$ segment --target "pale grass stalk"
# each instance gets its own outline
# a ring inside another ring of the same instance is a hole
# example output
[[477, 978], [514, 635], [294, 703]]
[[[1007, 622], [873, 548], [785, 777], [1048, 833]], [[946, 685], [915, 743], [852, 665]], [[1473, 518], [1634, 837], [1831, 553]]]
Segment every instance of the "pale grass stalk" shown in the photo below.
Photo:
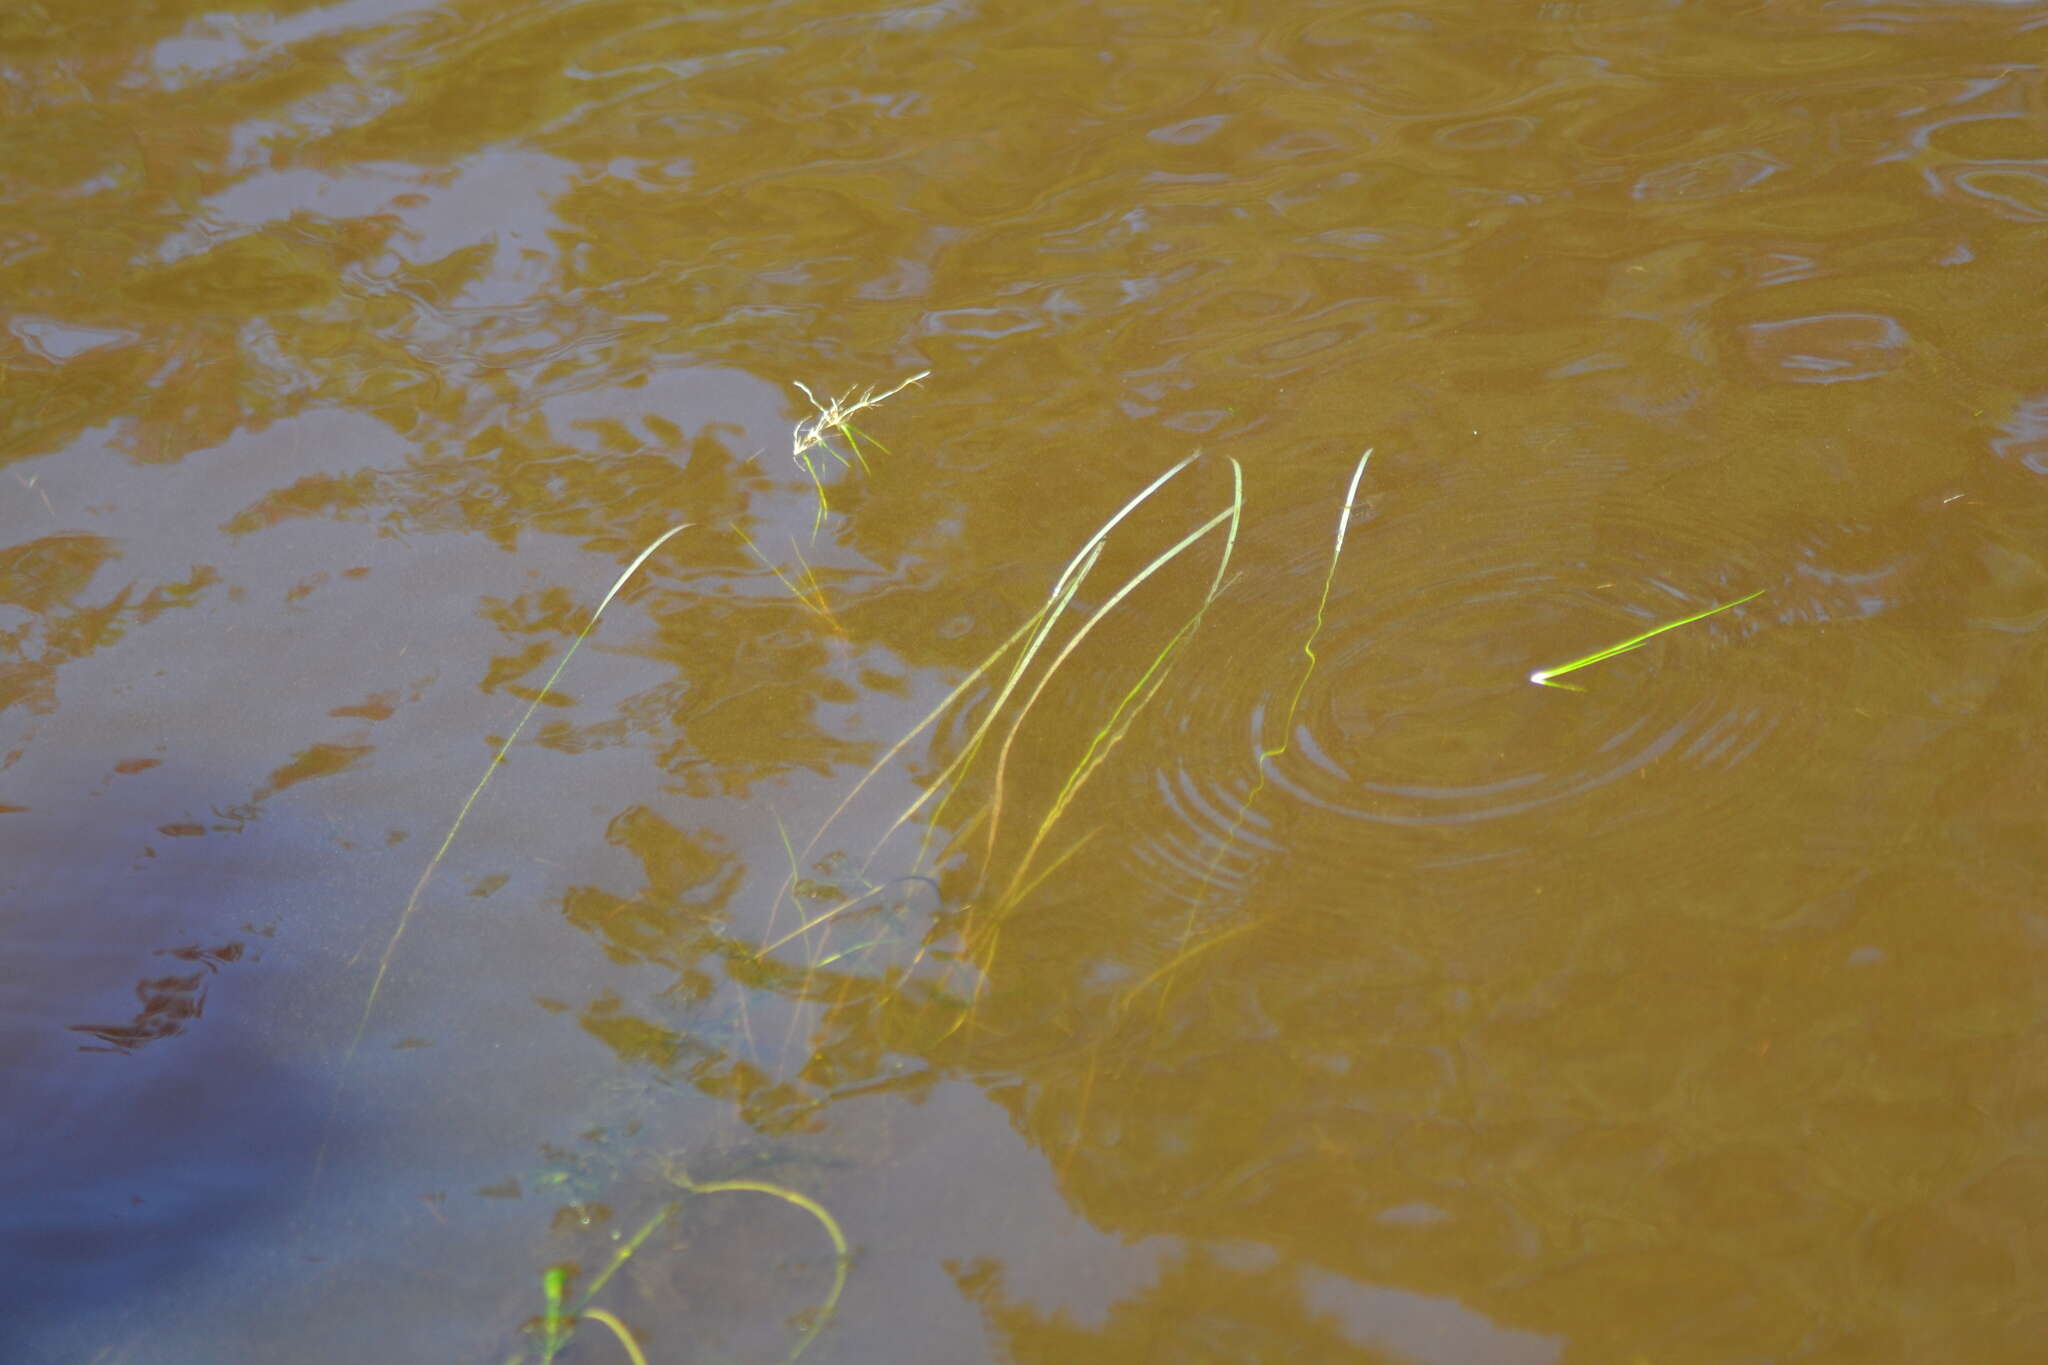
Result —
[[318, 1184], [340, 1091], [357, 1053], [399, 945], [439, 864], [443, 861], [475, 803], [523, 731], [614, 599], [644, 564], [662, 545], [694, 523], [683, 523], [670, 528], [641, 550], [618, 576], [493, 757], [459, 809], [452, 824], [416, 882], [381, 955], [360, 1018], [338, 1068], [334, 1092], [313, 1164], [311, 1183]]
[[[795, 424], [792, 435], [792, 457], [812, 481], [817, 497], [813, 534], [815, 540], [830, 509], [824, 476], [811, 455], [812, 450], [822, 449], [843, 467], [850, 467], [849, 462], [830, 445], [831, 435], [857, 431], [849, 425], [852, 417], [887, 400], [904, 389], [930, 376], [929, 369], [908, 378], [878, 395], [871, 386], [857, 394], [848, 393], [823, 404], [800, 380], [794, 383], [816, 410], [813, 416], [801, 419]], [[865, 460], [855, 443], [853, 449], [865, 469]]]

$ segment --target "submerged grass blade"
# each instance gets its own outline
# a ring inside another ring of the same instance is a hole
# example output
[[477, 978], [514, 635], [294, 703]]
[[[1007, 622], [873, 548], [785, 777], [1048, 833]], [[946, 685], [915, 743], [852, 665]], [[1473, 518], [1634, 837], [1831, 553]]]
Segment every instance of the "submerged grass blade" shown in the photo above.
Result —
[[1088, 635], [1138, 587], [1210, 533], [1236, 517], [1234, 506], [1218, 513], [1156, 557], [1118, 588], [1075, 630], [1040, 675], [1031, 692], [1018, 707], [998, 753], [987, 833], [987, 847], [991, 857], [994, 853], [1003, 802], [1004, 781], [1010, 755], [1023, 724], [1050, 682]]
[[1282, 720], [1280, 746], [1276, 749], [1261, 753], [1261, 781], [1265, 762], [1286, 752], [1301, 699], [1317, 664], [1313, 646], [1324, 626], [1329, 598], [1351, 520], [1356, 509], [1357, 490], [1374, 450], [1369, 448], [1362, 454], [1353, 471], [1338, 520], [1328, 569], [1322, 586], [1312, 627], [1301, 648], [1308, 662], [1298, 681]]
[[804, 564], [810, 588], [801, 587], [771, 561], [737, 521], [728, 522], [728, 528], [769, 572], [777, 578], [792, 597], [822, 619], [834, 633], [843, 636], [844, 632], [832, 615], [814, 574], [799, 553], [799, 562]]
[[670, 528], [640, 551], [618, 576], [502, 744], [459, 809], [447, 833], [416, 882], [383, 951], [356, 1028], [338, 1069], [336, 1091], [313, 1166], [313, 1180], [317, 1182], [324, 1161], [327, 1128], [331, 1127], [334, 1103], [338, 1103], [341, 1085], [360, 1046], [397, 950], [432, 876], [451, 847], [473, 806], [523, 731], [614, 599], [644, 564], [666, 542], [695, 523], [682, 523]]
[[669, 529], [643, 549], [617, 578], [502, 744], [458, 811], [456, 817], [415, 886], [382, 956], [350, 1052], [351, 1056], [358, 1045], [398, 945], [428, 883], [455, 840], [470, 811], [524, 729], [613, 600], [642, 565], [669, 539], [694, 524], [685, 522]]
[[739, 1180], [696, 1182], [685, 1173], [673, 1172], [670, 1177], [674, 1183], [695, 1196], [726, 1192], [749, 1192], [771, 1196], [802, 1210], [819, 1223], [832, 1243], [835, 1252], [833, 1281], [825, 1298], [811, 1314], [810, 1322], [786, 1359], [786, 1365], [793, 1365], [809, 1348], [831, 1320], [844, 1289], [850, 1264], [850, 1246], [838, 1222], [822, 1204], [797, 1190], [765, 1181]]
[[1762, 595], [1765, 590], [1759, 589], [1744, 596], [1657, 626], [1640, 634], [1593, 653], [1557, 666], [1533, 671], [1528, 680], [1536, 685], [1554, 686], [1571, 690], [1584, 690], [1571, 684], [1555, 683], [1556, 678], [1633, 650], [1664, 633], [1712, 616], [1748, 602]]
[[[1314, 647], [1326, 622], [1328, 604], [1350, 525], [1356, 510], [1359, 487], [1374, 450], [1368, 447], [1355, 464], [1338, 517], [1329, 560], [1311, 627], [1300, 648], [1306, 661], [1281, 720], [1278, 744], [1261, 748], [1251, 786], [1237, 810], [1221, 842], [1203, 872], [1201, 888], [1190, 901], [1175, 957], [1148, 976], [1123, 997], [1127, 1005], [1155, 982], [1162, 983], [1159, 1010], [1164, 1011], [1171, 979], [1178, 967], [1206, 946], [1191, 944], [1196, 922], [1216, 871], [1227, 851], [1234, 846], [1240, 829], [1265, 785], [1268, 764], [1288, 751], [1299, 705], [1318, 662]], [[1244, 931], [1243, 926], [1227, 932], [1229, 937]]]
[[[1131, 728], [1132, 723], [1162, 685], [1181, 647], [1191, 638], [1222, 591], [1237, 542], [1243, 505], [1242, 466], [1233, 458], [1233, 499], [1224, 515], [1230, 520], [1224, 548], [1201, 605], [1157, 654], [1114, 707], [1108, 720], [1098, 729], [1041, 820], [1003, 896], [1004, 907], [1013, 906], [1042, 880], [1042, 876], [1027, 885], [1025, 880], [1038, 853], [1053, 828], [1084, 785]], [[1215, 527], [1213, 520], [1176, 549], [1172, 554]]]
[[648, 1365], [647, 1359], [632, 1334], [622, 1321], [608, 1311], [601, 1309], [589, 1309], [583, 1315], [608, 1327], [616, 1337], [633, 1365]]
[[800, 923], [794, 928], [757, 950], [755, 956], [766, 956], [814, 929], [829, 923], [842, 914], [872, 899], [887, 887], [883, 885], [875, 885], [856, 895], [844, 898], [832, 907]]
[[[1027, 634], [1031, 637], [966, 744], [932, 784], [890, 825], [876, 851], [938, 792], [949, 791], [955, 779], [966, 770], [1055, 624], [1095, 564], [1111, 531], [1162, 487], [1200, 457], [1198, 451], [1182, 459], [1145, 486], [1099, 527], [1073, 556], [1055, 582], [1047, 600], [978, 671], [984, 671], [1006, 652], [1011, 642]], [[944, 705], [919, 724], [918, 731], [936, 720]], [[890, 750], [892, 756], [907, 742], [908, 737]], [[862, 785], [879, 771], [879, 766], [862, 779]], [[944, 799], [937, 810], [944, 810]]]
[[869, 859], [935, 795], [943, 793], [928, 822], [925, 841], [920, 848], [918, 866], [929, 852], [930, 835], [936, 828], [960, 778], [972, 764], [991, 729], [1057, 621], [1065, 611], [1103, 551], [1101, 543], [1089, 546], [1076, 574], [1062, 581], [1056, 596], [1039, 609], [1033, 618], [1034, 632], [962, 749], [944, 768], [938, 778], [897, 817], [885, 831]]
[[920, 734], [935, 723], [975, 685], [1013, 647], [1038, 625], [1039, 615], [1033, 614], [973, 669], [923, 718], [885, 752], [853, 786], [828, 816], [804, 848], [803, 853], [808, 855], [869, 782], [878, 775]]
[[656, 1212], [637, 1230], [633, 1236], [615, 1250], [609, 1264], [591, 1282], [580, 1297], [577, 1312], [581, 1312], [595, 1297], [663, 1222], [677, 1211], [679, 1205], [671, 1202]]

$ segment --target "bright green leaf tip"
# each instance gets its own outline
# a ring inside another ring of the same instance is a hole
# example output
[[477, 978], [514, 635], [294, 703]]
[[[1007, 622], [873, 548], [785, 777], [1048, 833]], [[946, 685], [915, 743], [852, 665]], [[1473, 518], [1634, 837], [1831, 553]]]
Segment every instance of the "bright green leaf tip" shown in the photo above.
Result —
[[1763, 588], [1749, 594], [1664, 624], [1596, 652], [1551, 668], [1535, 670], [1529, 676], [1529, 682], [1542, 686], [1554, 686], [1571, 690], [1581, 690], [1569, 684], [1555, 683], [1554, 679], [1637, 648], [1660, 634], [1701, 620], [1755, 599], [1763, 594]]

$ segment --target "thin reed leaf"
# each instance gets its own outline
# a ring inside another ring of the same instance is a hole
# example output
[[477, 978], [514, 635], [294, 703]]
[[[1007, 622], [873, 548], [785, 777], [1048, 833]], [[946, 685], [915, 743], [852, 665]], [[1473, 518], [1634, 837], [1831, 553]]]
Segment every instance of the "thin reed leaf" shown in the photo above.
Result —
[[811, 598], [815, 600], [816, 609], [838, 636], [845, 637], [845, 632], [831, 612], [816, 571], [805, 557], [793, 533], [789, 538], [792, 550], [798, 563], [802, 567]]
[[785, 1359], [787, 1365], [792, 1365], [805, 1353], [832, 1319], [846, 1283], [851, 1257], [850, 1246], [838, 1222], [822, 1204], [797, 1190], [771, 1182], [744, 1180], [696, 1182], [683, 1172], [671, 1172], [670, 1179], [693, 1195], [707, 1195], [725, 1192], [749, 1192], [771, 1196], [806, 1212], [824, 1229], [835, 1250], [833, 1282], [824, 1300], [811, 1314], [811, 1320], [797, 1343]]
[[1127, 733], [1136, 718], [1160, 688], [1185, 642], [1191, 638], [1224, 588], [1226, 574], [1235, 551], [1243, 506], [1242, 467], [1232, 458], [1233, 486], [1229, 531], [1208, 591], [1199, 607], [1164, 646], [1113, 709], [1110, 717], [1098, 730], [1047, 811], [1019, 863], [1002, 901], [1006, 908], [1029, 891], [1019, 889], [1045, 839], [1079, 791]]
[[1558, 666], [1534, 671], [1529, 675], [1529, 681], [1537, 685], [1558, 687], [1566, 690], [1583, 691], [1579, 686], [1554, 682], [1556, 678], [1636, 649], [1664, 633], [1707, 618], [1753, 600], [1762, 595], [1765, 589], [1759, 589], [1747, 595], [1663, 624], [1611, 646]]
[[829, 923], [843, 913], [870, 900], [886, 887], [878, 884], [856, 895], [844, 899], [831, 908], [809, 919], [756, 951], [755, 956], [766, 956], [814, 929]]
[[1024, 722], [1050, 682], [1089, 634], [1133, 591], [1213, 531], [1228, 522], [1235, 526], [1236, 510], [1234, 506], [1216, 514], [1147, 564], [1115, 591], [1073, 632], [1039, 677], [1031, 692], [1017, 709], [997, 756], [987, 840], [989, 856], [994, 854], [1002, 809], [1005, 778], [1010, 754]]
[[1354, 469], [1339, 516], [1329, 564], [1321, 590], [1312, 627], [1301, 648], [1308, 662], [1298, 679], [1282, 722], [1279, 748], [1261, 753], [1261, 779], [1265, 762], [1286, 752], [1301, 699], [1317, 664], [1313, 646], [1324, 626], [1328, 602], [1351, 520], [1356, 507], [1357, 491], [1373, 451], [1370, 447], [1361, 456]]
[[613, 1333], [626, 1353], [632, 1365], [648, 1365], [647, 1358], [632, 1334], [622, 1321], [608, 1311], [601, 1309], [589, 1309], [582, 1316], [606, 1325]]
[[401, 941], [434, 874], [448, 852], [475, 803], [523, 731], [614, 599], [652, 555], [673, 537], [695, 523], [681, 523], [667, 530], [641, 550], [612, 584], [492, 759], [462, 804], [452, 824], [416, 882], [381, 955], [358, 1023], [338, 1069], [334, 1094], [313, 1165], [312, 1180], [317, 1183], [324, 1161], [327, 1139], [342, 1084], [365, 1035], [379, 995]]
[[850, 437], [857, 437], [861, 440], [876, 447], [885, 454], [893, 456], [893, 451], [886, 445], [863, 428], [856, 427], [849, 422], [843, 424], [843, 428]]
[[[783, 896], [788, 893], [793, 899], [802, 880], [800, 859], [791, 839], [787, 827], [778, 810], [774, 812], [779, 840], [782, 844], [789, 867], [789, 871], [769, 909], [765, 931], [773, 932]], [[801, 910], [798, 906], [798, 914], [801, 919]]]
[[919, 852], [918, 866], [928, 850], [930, 832], [939, 822], [959, 777], [970, 767], [1000, 712], [1021, 681], [1059, 616], [1064, 612], [1103, 550], [1100, 542], [1088, 547], [1080, 572], [1062, 581], [1055, 596], [1034, 616], [1035, 630], [965, 744], [931, 784], [890, 824], [863, 866], [863, 870], [882, 846], [934, 796], [944, 792], [928, 824], [925, 845]]
[[1081, 836], [1055, 856], [1031, 881], [1023, 885], [1005, 898], [1015, 903], [1026, 898], [1076, 856], [1103, 831], [1099, 826]]
[[[1192, 955], [1190, 944], [1197, 920], [1218, 867], [1229, 849], [1235, 846], [1239, 831], [1265, 786], [1268, 763], [1288, 751], [1300, 703], [1318, 662], [1313, 646], [1325, 625], [1329, 598], [1356, 507], [1359, 486], [1374, 450], [1368, 447], [1355, 464], [1339, 512], [1329, 560], [1311, 627], [1300, 648], [1306, 660], [1282, 717], [1277, 745], [1261, 748], [1250, 787], [1202, 874], [1201, 885], [1189, 901], [1176, 955], [1125, 996], [1127, 1004], [1155, 980], [1169, 983], [1174, 970]], [[1163, 1013], [1170, 990], [1162, 987], [1159, 1009]]]
[[[949, 791], [953, 778], [967, 768], [1061, 614], [1095, 564], [1111, 531], [1174, 477], [1199, 458], [1199, 450], [1182, 459], [1142, 488], [1097, 529], [1073, 556], [1055, 582], [1046, 602], [1026, 625], [1033, 635], [963, 749], [936, 780], [889, 826], [875, 852], [902, 826], [909, 821], [936, 792]], [[932, 817], [935, 824], [946, 803], [943, 799]]]
[[844, 634], [825, 603], [821, 592], [816, 591], [814, 576], [812, 590], [807, 590], [797, 584], [766, 556], [757, 544], [735, 520], [727, 523], [728, 527], [743, 543], [760, 563], [773, 574], [793, 598], [827, 622], [835, 634]]
[[358, 1044], [399, 942], [433, 873], [449, 851], [470, 811], [538, 708], [542, 705], [584, 641], [588, 638], [607, 608], [642, 565], [668, 540], [694, 524], [685, 522], [669, 529], [643, 549], [616, 579], [504, 741], [458, 811], [454, 821], [416, 883], [379, 964], [356, 1035]]
[[879, 775], [915, 738], [938, 720], [985, 675], [1013, 647], [1035, 628], [1044, 609], [1030, 617], [962, 679], [942, 700], [886, 751], [853, 786], [829, 814], [802, 851], [807, 857], [827, 832], [869, 782]]
[[[1168, 985], [1173, 975], [1188, 962], [1196, 957], [1249, 932], [1256, 927], [1256, 923], [1247, 921], [1222, 930], [1198, 942], [1190, 943], [1185, 935], [1174, 957], [1153, 970], [1127, 991], [1122, 998], [1122, 1008], [1129, 1009], [1131, 1003], [1154, 985]], [[1161, 1009], [1165, 1007], [1166, 992], [1162, 988]]]
[[581, 1312], [602, 1290], [608, 1282], [639, 1249], [660, 1225], [677, 1211], [679, 1205], [671, 1203], [664, 1206], [648, 1219], [627, 1241], [616, 1248], [609, 1263], [590, 1283], [579, 1298], [577, 1311]]
[[841, 435], [852, 452], [855, 460], [864, 474], [872, 474], [872, 469], [861, 449], [858, 430], [849, 423], [841, 423]]

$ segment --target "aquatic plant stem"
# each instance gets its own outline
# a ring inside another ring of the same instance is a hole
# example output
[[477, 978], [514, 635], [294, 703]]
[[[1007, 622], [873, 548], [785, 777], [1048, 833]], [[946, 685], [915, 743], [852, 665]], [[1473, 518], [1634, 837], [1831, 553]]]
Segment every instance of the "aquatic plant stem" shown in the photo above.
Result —
[[1579, 686], [1554, 682], [1556, 678], [1631, 651], [1664, 633], [1712, 616], [1748, 602], [1762, 595], [1765, 589], [1759, 589], [1747, 595], [1663, 624], [1599, 651], [1551, 668], [1535, 670], [1529, 676], [1529, 681], [1537, 685], [1558, 687], [1566, 690], [1583, 691]]
[[[813, 531], [814, 543], [830, 510], [824, 477], [809, 451], [820, 447], [843, 467], [849, 467], [849, 462], [829, 445], [830, 434], [837, 432], [846, 437], [864, 471], [867, 467], [849, 419], [867, 408], [875, 406], [930, 375], [929, 369], [907, 378], [879, 395], [870, 387], [857, 395], [845, 395], [822, 404], [809, 388], [798, 380], [795, 385], [816, 410], [815, 415], [796, 422], [792, 436], [792, 457], [812, 482], [817, 500]], [[880, 447], [880, 443], [864, 433], [859, 435]]]
[[[1040, 822], [1003, 896], [1003, 907], [1015, 906], [1029, 890], [1024, 883], [1041, 846], [1079, 791], [1128, 732], [1135, 719], [1161, 687], [1181, 648], [1199, 627], [1225, 586], [1225, 578], [1236, 548], [1244, 500], [1242, 466], [1232, 458], [1233, 495], [1230, 507], [1221, 515], [1229, 518], [1229, 530], [1210, 585], [1199, 607], [1151, 661], [1112, 711], [1108, 720], [1099, 728]], [[1169, 557], [1215, 527], [1214, 519], [1169, 553]]]
[[737, 1180], [696, 1182], [683, 1172], [671, 1171], [671, 1181], [693, 1195], [706, 1195], [724, 1192], [751, 1192], [774, 1197], [806, 1212], [824, 1229], [835, 1250], [833, 1282], [823, 1302], [811, 1313], [811, 1320], [796, 1344], [785, 1359], [785, 1365], [792, 1365], [808, 1350], [833, 1316], [846, 1283], [851, 1257], [850, 1246], [838, 1222], [822, 1204], [797, 1190], [765, 1181]]
[[994, 856], [1003, 802], [1004, 784], [1010, 756], [1020, 730], [1054, 676], [1090, 633], [1137, 588], [1203, 538], [1229, 521], [1234, 525], [1238, 509], [1236, 505], [1219, 512], [1156, 557], [1118, 588], [1076, 629], [1040, 675], [1034, 687], [1016, 711], [1003, 742], [998, 751], [986, 838], [989, 857]]
[[544, 1303], [542, 1360], [544, 1365], [552, 1361], [566, 1342], [569, 1334], [563, 1307], [564, 1292], [570, 1272], [565, 1266], [556, 1265], [543, 1272], [542, 1281]]
[[[1300, 648], [1307, 662], [1299, 676], [1280, 725], [1278, 745], [1260, 748], [1251, 786], [1240, 804], [1224, 837], [1203, 872], [1201, 886], [1190, 902], [1176, 954], [1125, 995], [1131, 1001], [1155, 982], [1162, 983], [1158, 1010], [1164, 1013], [1174, 972], [1202, 947], [1189, 948], [1195, 925], [1216, 871], [1227, 851], [1235, 845], [1239, 832], [1266, 783], [1267, 766], [1289, 750], [1295, 716], [1318, 661], [1313, 647], [1325, 625], [1328, 605], [1350, 525], [1356, 510], [1358, 490], [1374, 450], [1368, 447], [1355, 464], [1338, 517], [1329, 560], [1311, 627]], [[1247, 926], [1239, 926], [1228, 934], [1242, 933]]]
[[805, 848], [806, 854], [854, 797], [917, 734], [935, 722], [977, 676], [989, 670], [1018, 639], [1031, 636], [988, 709], [963, 748], [928, 788], [888, 827], [875, 849], [875, 853], [936, 794], [949, 789], [955, 778], [968, 766], [1061, 614], [1095, 564], [1112, 529], [1200, 456], [1198, 452], [1187, 456], [1151, 481], [1096, 530], [1070, 560], [1048, 594], [1047, 601], [942, 702], [889, 751], [852, 789]]
[[329, 1132], [342, 1085], [358, 1051], [397, 950], [428, 885], [478, 799], [524, 729], [613, 600], [650, 557], [669, 540], [695, 523], [681, 523], [667, 530], [641, 550], [611, 586], [505, 740], [501, 743], [485, 770], [461, 806], [448, 831], [417, 880], [382, 953], [353, 1036], [341, 1060], [332, 1101], [314, 1161], [312, 1179], [316, 1184], [323, 1166]]
[[634, 1337], [621, 1320], [606, 1310], [600, 1309], [589, 1309], [584, 1312], [583, 1316], [603, 1324], [614, 1333], [633, 1365], [648, 1365], [648, 1361]]
[[617, 1320], [603, 1310], [587, 1307], [607, 1283], [658, 1227], [678, 1210], [680, 1204], [671, 1202], [652, 1215], [630, 1239], [616, 1249], [610, 1262], [582, 1292], [574, 1308], [565, 1312], [563, 1304], [570, 1271], [566, 1266], [552, 1266], [543, 1272], [542, 1282], [544, 1305], [542, 1324], [543, 1340], [539, 1365], [551, 1365], [574, 1334], [576, 1320], [583, 1316], [607, 1322], [638, 1365], [646, 1365], [634, 1340]]

